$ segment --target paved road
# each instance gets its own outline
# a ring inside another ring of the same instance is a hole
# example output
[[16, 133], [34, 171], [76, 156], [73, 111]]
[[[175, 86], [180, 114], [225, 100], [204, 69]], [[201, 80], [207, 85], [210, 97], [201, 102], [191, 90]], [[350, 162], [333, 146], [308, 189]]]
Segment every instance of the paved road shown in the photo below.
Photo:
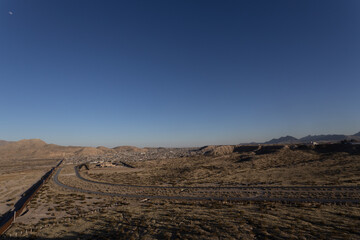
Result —
[[[331, 203], [360, 203], [360, 197], [346, 198], [337, 198], [309, 197], [305, 198], [300, 196], [292, 198], [286, 197], [288, 193], [294, 194], [294, 192], [299, 194], [308, 193], [326, 193], [333, 192], [342, 194], [353, 193], [358, 197], [360, 193], [360, 186], [284, 186], [242, 186], [220, 187], [192, 187], [170, 186], [145, 186], [133, 185], [119, 184], [100, 182], [84, 178], [80, 174], [76, 166], [75, 171], [76, 175], [80, 180], [92, 183], [93, 184], [98, 184], [121, 187], [150, 189], [179, 189], [202, 190], [210, 190], [210, 192], [204, 192], [204, 194], [215, 193], [221, 193], [221, 191], [232, 190], [229, 192], [235, 194], [232, 196], [221, 197], [217, 196], [208, 196], [204, 195], [200, 196], [178, 196], [156, 195], [127, 194], [95, 191], [78, 188], [61, 183], [58, 178], [61, 171], [59, 168], [54, 177], [54, 182], [58, 185], [69, 190], [79, 192], [109, 196], [113, 196], [129, 198], [165, 199], [188, 200], [216, 200], [223, 201], [227, 200], [234, 201], [260, 201], [283, 202], [308, 202]], [[254, 190], [262, 194], [258, 194], [260, 195], [247, 197], [236, 196], [236, 193], [255, 191]], [[270, 196], [273, 192], [282, 193], [285, 197], [281, 196]]]

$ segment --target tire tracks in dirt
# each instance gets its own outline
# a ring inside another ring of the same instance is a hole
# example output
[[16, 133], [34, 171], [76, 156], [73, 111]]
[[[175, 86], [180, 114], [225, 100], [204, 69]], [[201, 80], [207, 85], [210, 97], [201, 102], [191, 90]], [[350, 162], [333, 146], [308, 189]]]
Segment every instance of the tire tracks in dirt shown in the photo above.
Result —
[[[58, 169], [53, 179], [56, 184], [61, 187], [72, 191], [107, 196], [129, 198], [180, 200], [205, 200], [228, 201], [251, 201], [274, 202], [305, 202], [328, 203], [352, 203], [359, 204], [360, 200], [358, 197], [352, 198], [325, 198], [311, 197], [301, 198], [301, 197], [265, 196], [275, 192], [279, 192], [286, 195], [287, 193], [294, 192], [299, 194], [306, 193], [333, 193], [342, 194], [351, 193], [360, 194], [360, 186], [251, 186], [207, 187], [160, 186], [151, 186], [133, 185], [109, 183], [96, 181], [84, 178], [79, 172], [76, 166], [74, 170], [77, 178], [83, 181], [94, 184], [104, 185], [133, 188], [136, 189], [160, 189], [164, 190], [169, 189], [179, 189], [202, 190], [211, 190], [207, 193], [213, 192], [220, 193], [225, 190], [232, 190], [226, 193], [234, 194], [234, 196], [186, 196], [154, 195], [131, 194], [127, 193], [105, 192], [89, 190], [66, 185], [59, 181], [58, 177], [62, 169], [63, 168]], [[236, 196], [237, 191], [239, 193], [243, 191], [248, 192], [254, 191], [253, 192], [261, 193], [255, 196], [243, 197]]]

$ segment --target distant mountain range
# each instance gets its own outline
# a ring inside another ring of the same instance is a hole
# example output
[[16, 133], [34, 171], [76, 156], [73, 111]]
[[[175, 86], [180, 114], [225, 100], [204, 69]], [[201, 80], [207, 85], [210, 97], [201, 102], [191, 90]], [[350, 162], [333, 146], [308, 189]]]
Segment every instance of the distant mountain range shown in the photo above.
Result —
[[271, 144], [288, 143], [296, 143], [300, 140], [296, 138], [291, 136], [284, 136], [286, 137], [282, 137], [275, 139], [275, 138], [270, 140], [270, 141], [265, 142], [265, 144]]
[[360, 141], [360, 132], [357, 133], [352, 135], [333, 134], [323, 135], [309, 135], [298, 139], [294, 137], [290, 136], [281, 137], [276, 139], [272, 139], [269, 141], [263, 143], [265, 144], [289, 144], [300, 143], [321, 142], [336, 142], [344, 140], [352, 140]]
[[[98, 155], [122, 152], [144, 152], [148, 151], [148, 148], [139, 148], [131, 146], [121, 146], [113, 148], [99, 147], [66, 146], [62, 146], [53, 144], [49, 144], [39, 139], [25, 139], [18, 141], [10, 141], [0, 140], [0, 160], [5, 159], [46, 159], [44, 158], [53, 159], [61, 159], [65, 157]], [[323, 142], [338, 142], [344, 140], [354, 140], [360, 142], [360, 132], [352, 135], [331, 134], [327, 135], [309, 135], [299, 139], [289, 136], [282, 137], [265, 142], [260, 144], [294, 144], [298, 143]], [[235, 145], [221, 145], [217, 146], [207, 146], [198, 150], [207, 152], [212, 151], [216, 153], [222, 153], [235, 151], [234, 150]], [[239, 144], [242, 145], [257, 145], [258, 143]]]

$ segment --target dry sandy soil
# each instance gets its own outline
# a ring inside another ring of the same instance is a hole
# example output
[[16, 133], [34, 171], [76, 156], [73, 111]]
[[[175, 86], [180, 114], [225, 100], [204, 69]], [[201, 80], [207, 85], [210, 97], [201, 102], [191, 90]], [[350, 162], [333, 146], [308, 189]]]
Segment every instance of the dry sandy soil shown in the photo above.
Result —
[[91, 178], [107, 182], [141, 185], [205, 186], [210, 184], [222, 186], [223, 185], [236, 185], [243, 184], [275, 186], [284, 185], [317, 185], [360, 185], [360, 155], [353, 155], [345, 153], [320, 154], [313, 151], [290, 150], [289, 148], [285, 148], [273, 153], [256, 155], [254, 152], [242, 153], [233, 153], [229, 155], [219, 156], [201, 156], [190, 158], [156, 160], [141, 162], [129, 162], [135, 169], [124, 170], [116, 169], [99, 169], [91, 168], [90, 171], [84, 173]]
[[0, 215], [11, 209], [16, 201], [20, 198], [21, 194], [30, 187], [44, 175], [50, 168], [54, 166], [57, 160], [49, 159], [25, 159], [21, 160], [0, 160], [1, 167], [0, 168]]
[[[160, 200], [113, 197], [75, 192], [62, 188], [50, 181], [31, 202], [28, 211], [18, 219], [6, 234], [7, 237], [47, 239], [206, 239], [360, 239], [360, 204], [285, 203], [277, 202]], [[309, 150], [294, 150], [283, 148], [274, 152], [260, 153], [251, 152], [233, 153], [221, 156], [199, 156], [187, 158], [131, 162], [135, 169], [121, 167], [97, 169], [91, 167], [89, 171], [81, 170], [81, 176], [99, 181], [137, 185], [182, 186], [234, 186], [240, 184], [246, 184], [266, 186], [297, 186], [330, 185], [359, 186], [360, 156], [343, 152], [331, 153], [320, 153]], [[65, 165], [59, 176], [60, 181], [69, 185], [85, 188], [100, 188], [81, 181], [75, 177], [73, 165]], [[101, 191], [115, 191], [110, 187]]]
[[105, 197], [93, 195], [63, 192], [51, 183], [31, 203], [29, 212], [19, 218], [13, 227], [7, 232], [7, 236], [17, 236], [42, 238], [99, 239], [290, 239], [357, 239], [360, 235], [358, 228], [360, 217], [360, 207], [355, 205], [293, 204], [270, 203], [232, 202], [206, 201], [186, 201], [152, 200], [146, 201], [130, 199]]

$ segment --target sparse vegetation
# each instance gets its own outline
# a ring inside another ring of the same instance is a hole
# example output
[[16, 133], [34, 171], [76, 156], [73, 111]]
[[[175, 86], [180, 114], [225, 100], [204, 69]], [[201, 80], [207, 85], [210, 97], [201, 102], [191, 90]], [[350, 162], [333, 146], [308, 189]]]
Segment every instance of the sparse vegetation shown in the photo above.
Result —
[[[57, 186], [51, 180], [29, 204], [29, 212], [18, 219], [16, 224], [9, 230], [8, 234], [40, 238], [84, 238], [111, 239], [115, 238], [128, 239], [286, 239], [296, 238], [301, 239], [318, 238], [355, 239], [360, 236], [358, 228], [360, 221], [360, 206], [356, 204], [286, 203], [282, 202], [224, 201], [207, 201], [136, 199], [94, 195], [67, 191]], [[197, 156], [188, 158], [155, 160], [139, 162], [134, 162], [135, 169], [92, 169], [80, 172], [84, 177], [104, 182], [123, 183], [139, 185], [186, 186], [228, 185], [245, 184], [274, 186], [289, 185], [358, 185], [359, 156], [341, 152], [328, 154], [307, 150], [284, 148], [264, 154], [255, 154], [251, 151], [234, 153], [220, 156]], [[85, 185], [75, 177], [71, 164], [62, 170], [60, 178], [64, 183], [86, 188], [96, 188], [91, 184]], [[152, 189], [153, 194], [191, 194], [190, 190], [178, 189], [168, 192]], [[98, 190], [110, 192], [117, 188], [101, 186]], [[332, 197], [347, 197], [332, 192]], [[311, 197], [318, 197], [317, 192], [312, 192]], [[123, 189], [120, 191], [135, 191]]]

